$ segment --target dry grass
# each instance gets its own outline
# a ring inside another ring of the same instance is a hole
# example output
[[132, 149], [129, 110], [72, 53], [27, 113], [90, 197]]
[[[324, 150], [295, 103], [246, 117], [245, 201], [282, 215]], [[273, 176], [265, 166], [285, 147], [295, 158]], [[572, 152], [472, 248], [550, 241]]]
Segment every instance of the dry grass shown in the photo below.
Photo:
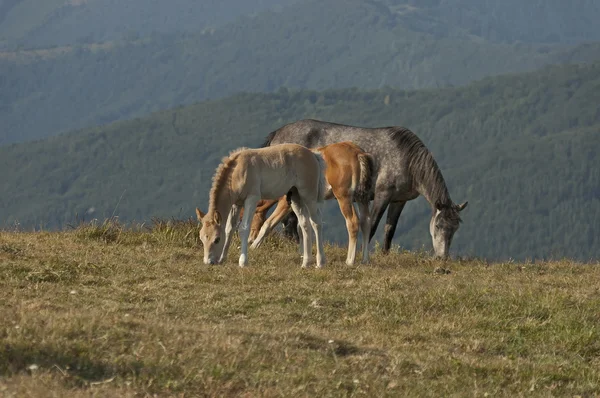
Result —
[[[600, 394], [600, 271], [597, 264], [580, 264], [567, 261], [524, 264], [488, 264], [477, 260], [439, 263], [421, 254], [395, 253], [385, 257], [376, 252], [369, 266], [346, 267], [344, 249], [327, 247], [329, 263], [324, 270], [301, 270], [297, 247], [273, 237], [250, 255], [250, 268], [238, 269], [236, 244], [226, 266], [202, 266], [195, 222], [156, 221], [152, 229], [126, 230], [115, 223], [84, 225], [72, 231], [56, 233], [0, 232], [0, 396], [12, 396], [246, 396], [590, 396]], [[450, 272], [434, 271], [440, 266]]]

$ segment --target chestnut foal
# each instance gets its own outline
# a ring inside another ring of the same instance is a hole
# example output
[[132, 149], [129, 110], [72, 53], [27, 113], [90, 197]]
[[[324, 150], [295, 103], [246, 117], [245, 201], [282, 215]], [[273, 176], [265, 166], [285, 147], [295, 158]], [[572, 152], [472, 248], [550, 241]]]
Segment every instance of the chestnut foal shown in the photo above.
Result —
[[[366, 263], [369, 259], [368, 245], [371, 220], [370, 222], [369, 202], [373, 196], [373, 188], [375, 184], [375, 166], [372, 156], [364, 151], [354, 143], [346, 141], [329, 145], [312, 150], [323, 155], [326, 166], [325, 177], [327, 184], [325, 199], [337, 198], [341, 212], [345, 219], [349, 239], [346, 263], [350, 265], [354, 264], [357, 251], [357, 240], [359, 225], [362, 233], [362, 262]], [[256, 248], [279, 222], [292, 211], [290, 204], [290, 195], [286, 195], [277, 200], [264, 200], [258, 203], [257, 210], [253, 218], [250, 234], [251, 247]], [[277, 207], [271, 216], [265, 221], [266, 212], [277, 202]], [[359, 212], [358, 216], [353, 202], [358, 204]]]

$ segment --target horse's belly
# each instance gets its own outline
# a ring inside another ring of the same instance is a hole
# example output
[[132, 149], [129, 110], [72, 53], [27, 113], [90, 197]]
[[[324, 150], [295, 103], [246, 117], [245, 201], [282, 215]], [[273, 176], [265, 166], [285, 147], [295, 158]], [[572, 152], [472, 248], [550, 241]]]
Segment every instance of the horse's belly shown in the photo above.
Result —
[[[383, 178], [377, 181], [379, 187], [383, 188], [388, 187], [391, 191], [391, 201], [409, 201], [414, 199], [418, 197], [419, 193], [415, 190], [413, 184], [406, 178], [398, 178], [398, 175], [391, 176], [387, 181]], [[392, 179], [396, 181], [391, 182]]]
[[294, 179], [289, 176], [285, 174], [283, 175], [275, 175], [268, 179], [263, 180], [261, 184], [260, 194], [262, 199], [278, 199], [282, 196], [287, 194], [294, 185]]
[[419, 196], [419, 193], [415, 191], [398, 191], [400, 192], [396, 192], [396, 194], [392, 196], [392, 201], [409, 201], [415, 199]]

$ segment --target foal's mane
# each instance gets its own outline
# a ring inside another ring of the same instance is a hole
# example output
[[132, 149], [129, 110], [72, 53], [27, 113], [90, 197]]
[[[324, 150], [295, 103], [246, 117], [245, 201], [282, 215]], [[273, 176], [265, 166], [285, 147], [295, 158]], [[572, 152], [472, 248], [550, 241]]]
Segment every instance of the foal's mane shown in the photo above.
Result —
[[398, 148], [406, 158], [409, 171], [415, 183], [419, 185], [424, 189], [426, 197], [434, 209], [438, 206], [452, 208], [452, 202], [444, 179], [437, 163], [430, 152], [424, 144], [413, 132], [406, 128], [402, 127], [390, 127], [389, 132], [390, 136], [397, 145]]
[[223, 157], [212, 178], [212, 185], [209, 197], [209, 209], [215, 209], [218, 198], [225, 187], [229, 187], [231, 172], [237, 164], [237, 154], [249, 148], [241, 147], [230, 152], [227, 156]]

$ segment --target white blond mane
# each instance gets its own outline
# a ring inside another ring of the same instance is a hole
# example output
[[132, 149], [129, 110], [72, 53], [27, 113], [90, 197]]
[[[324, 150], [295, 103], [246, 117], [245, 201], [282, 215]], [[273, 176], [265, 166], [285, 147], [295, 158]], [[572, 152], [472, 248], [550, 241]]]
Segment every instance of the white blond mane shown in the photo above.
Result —
[[229, 188], [229, 182], [231, 174], [231, 170], [235, 167], [236, 163], [237, 154], [250, 148], [244, 147], [240, 147], [230, 152], [227, 156], [223, 157], [212, 178], [212, 185], [209, 198], [209, 210], [215, 208], [217, 200], [223, 188], [225, 187]]

